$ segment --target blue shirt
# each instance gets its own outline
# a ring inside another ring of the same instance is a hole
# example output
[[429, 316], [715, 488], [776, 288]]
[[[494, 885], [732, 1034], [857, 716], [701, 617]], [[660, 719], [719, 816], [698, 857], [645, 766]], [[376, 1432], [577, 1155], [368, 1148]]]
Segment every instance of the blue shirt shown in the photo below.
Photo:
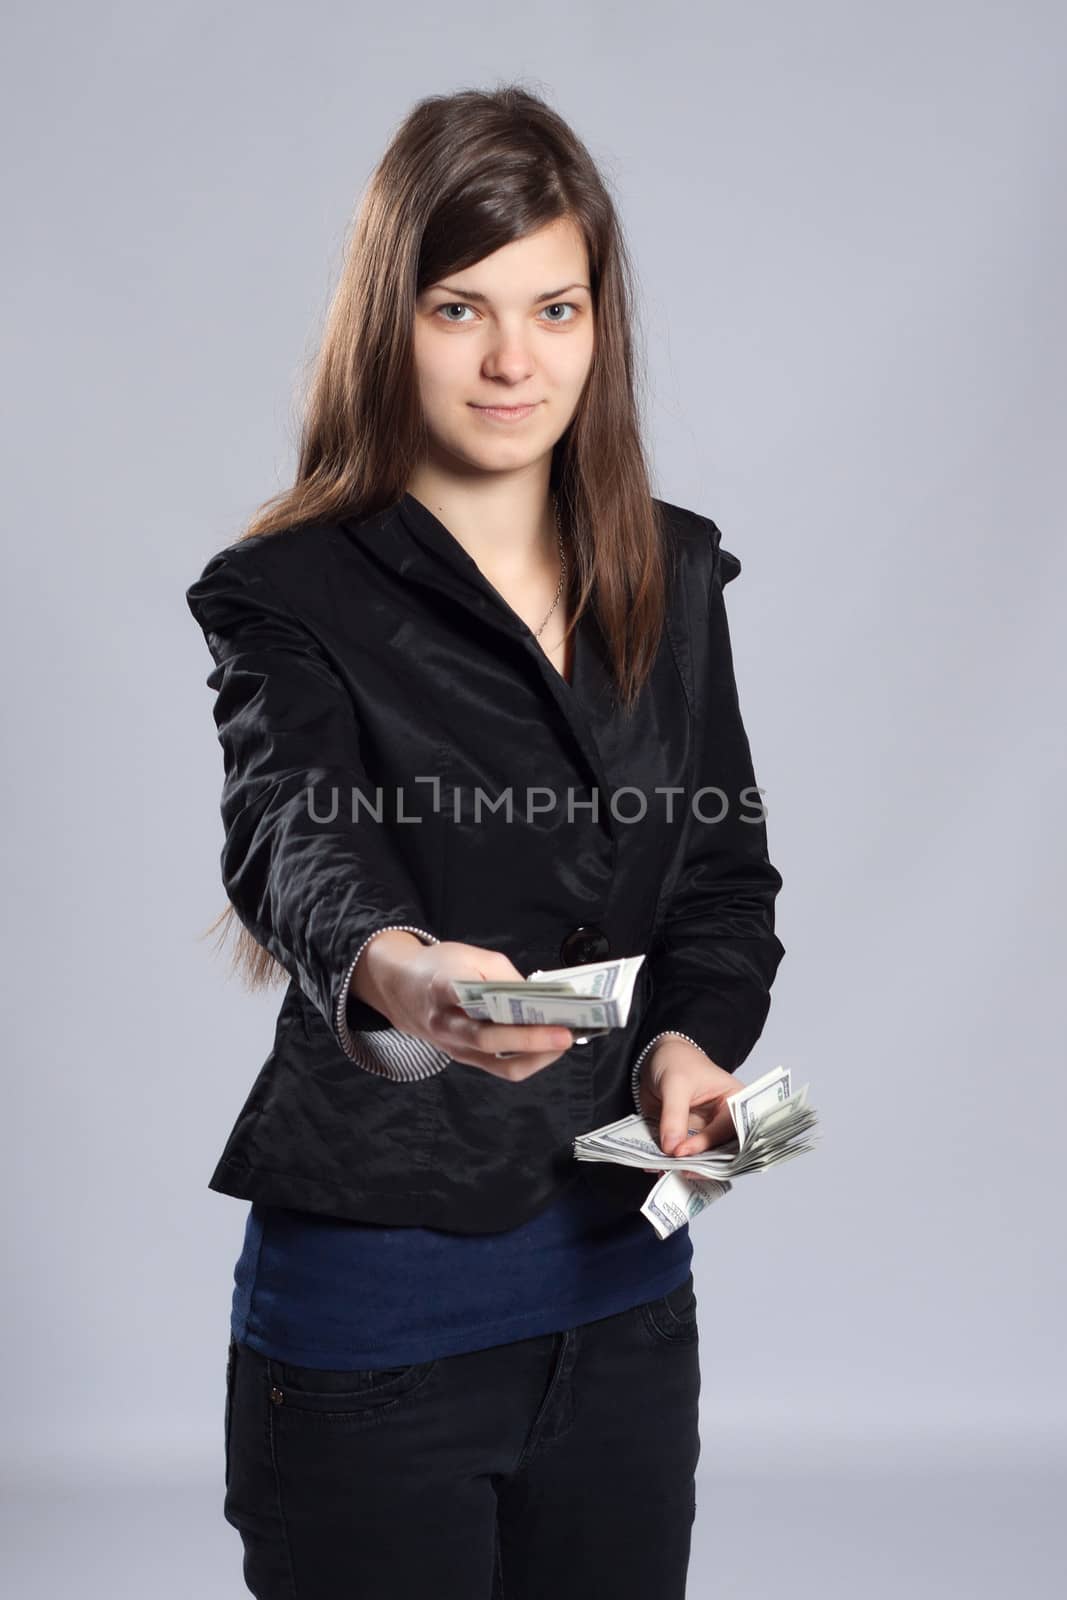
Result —
[[524, 1224], [499, 1233], [467, 1235], [433, 1228], [368, 1224], [253, 1203], [247, 1216], [243, 1251], [235, 1267], [231, 1322], [234, 1337], [270, 1357], [308, 1368], [363, 1369], [409, 1364], [561, 1330], [612, 1315], [669, 1292], [686, 1280], [693, 1253], [688, 1225], [661, 1240], [645, 1217], [611, 1208], [579, 1176], [562, 1197]]

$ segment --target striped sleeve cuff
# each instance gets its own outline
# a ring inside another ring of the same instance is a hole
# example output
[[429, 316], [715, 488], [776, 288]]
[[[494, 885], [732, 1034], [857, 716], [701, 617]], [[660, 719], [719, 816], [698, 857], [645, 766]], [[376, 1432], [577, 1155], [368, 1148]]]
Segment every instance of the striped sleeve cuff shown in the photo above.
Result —
[[336, 1034], [346, 1056], [365, 1070], [396, 1081], [412, 1081], [429, 1077], [443, 1070], [452, 1057], [428, 1042], [394, 1028], [369, 1031], [351, 1031], [347, 1025], [346, 1006], [352, 975], [361, 956], [371, 941], [386, 930], [411, 932], [428, 946], [439, 942], [433, 934], [409, 925], [390, 925], [375, 930], [359, 947], [345, 974], [335, 1013]]
[[688, 1035], [674, 1030], [664, 1030], [653, 1037], [642, 1049], [635, 1062], [631, 1079], [632, 1098], [638, 1113], [644, 1116], [639, 1095], [639, 1090], [641, 1070], [646, 1058], [660, 1040], [666, 1037], [675, 1037], [683, 1039], [705, 1054], [702, 1047]]

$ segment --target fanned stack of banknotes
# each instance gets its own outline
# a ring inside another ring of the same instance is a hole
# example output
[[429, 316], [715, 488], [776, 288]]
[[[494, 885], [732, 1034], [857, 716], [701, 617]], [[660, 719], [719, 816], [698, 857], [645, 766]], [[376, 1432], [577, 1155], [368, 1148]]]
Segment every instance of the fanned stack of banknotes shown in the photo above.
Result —
[[[737, 1138], [698, 1155], [668, 1158], [659, 1144], [659, 1125], [635, 1113], [574, 1139], [575, 1159], [608, 1162], [663, 1172], [640, 1209], [662, 1240], [731, 1190], [731, 1178], [766, 1169], [813, 1148], [819, 1135], [808, 1136], [818, 1118], [807, 1102], [808, 1084], [793, 1095], [789, 1068], [778, 1066], [726, 1099]], [[525, 1024], [556, 1024], [573, 1029], [577, 1043], [626, 1025], [636, 977], [645, 956], [532, 973], [528, 979], [506, 982], [454, 980], [457, 999], [467, 1014], [480, 1020]]]
[[807, 1103], [807, 1084], [793, 1096], [789, 1069], [780, 1065], [726, 1098], [737, 1138], [696, 1155], [668, 1157], [659, 1144], [659, 1124], [634, 1114], [574, 1139], [575, 1158], [663, 1171], [640, 1209], [662, 1240], [731, 1190], [733, 1177], [765, 1169], [813, 1148], [818, 1136], [807, 1137], [817, 1120], [815, 1111]]

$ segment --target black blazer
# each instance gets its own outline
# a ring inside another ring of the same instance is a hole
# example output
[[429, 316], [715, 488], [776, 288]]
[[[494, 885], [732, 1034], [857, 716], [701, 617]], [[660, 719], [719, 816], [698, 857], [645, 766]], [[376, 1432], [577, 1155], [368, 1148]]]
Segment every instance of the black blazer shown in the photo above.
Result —
[[[639, 1051], [663, 1029], [685, 1033], [730, 1072], [745, 1059], [762, 1031], [783, 946], [774, 931], [774, 901], [783, 880], [768, 858], [766, 832], [735, 684], [722, 586], [741, 571], [711, 519], [661, 501], [671, 570], [666, 634], [633, 715], [615, 705], [603, 639], [590, 611], [577, 626], [571, 685], [445, 525], [408, 493], [384, 512], [242, 539], [211, 557], [186, 599], [217, 664], [207, 679], [224, 756], [222, 882], [240, 920], [290, 974], [273, 1043], [209, 1182], [212, 1189], [241, 1198], [370, 1222], [433, 1226], [471, 1234], [508, 1229], [531, 1217], [575, 1181], [594, 1184], [626, 1210], [640, 1208], [650, 1175], [573, 1160], [573, 1137], [633, 1111], [629, 1073]], [[354, 1063], [342, 1042], [343, 1031], [388, 1027], [388, 1018], [344, 993], [354, 955], [374, 929], [396, 924], [506, 952], [521, 971], [645, 953], [627, 1028], [573, 1046], [548, 1067], [517, 1084], [455, 1060], [418, 1081], [396, 1081]]]

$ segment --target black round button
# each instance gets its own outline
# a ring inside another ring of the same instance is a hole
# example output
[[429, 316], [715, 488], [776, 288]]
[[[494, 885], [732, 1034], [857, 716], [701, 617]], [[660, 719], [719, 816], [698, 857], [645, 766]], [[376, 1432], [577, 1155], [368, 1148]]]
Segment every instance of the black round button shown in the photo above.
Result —
[[607, 936], [601, 928], [595, 925], [582, 925], [571, 931], [563, 940], [560, 947], [560, 959], [563, 966], [577, 966], [607, 959], [610, 953], [610, 944]]

